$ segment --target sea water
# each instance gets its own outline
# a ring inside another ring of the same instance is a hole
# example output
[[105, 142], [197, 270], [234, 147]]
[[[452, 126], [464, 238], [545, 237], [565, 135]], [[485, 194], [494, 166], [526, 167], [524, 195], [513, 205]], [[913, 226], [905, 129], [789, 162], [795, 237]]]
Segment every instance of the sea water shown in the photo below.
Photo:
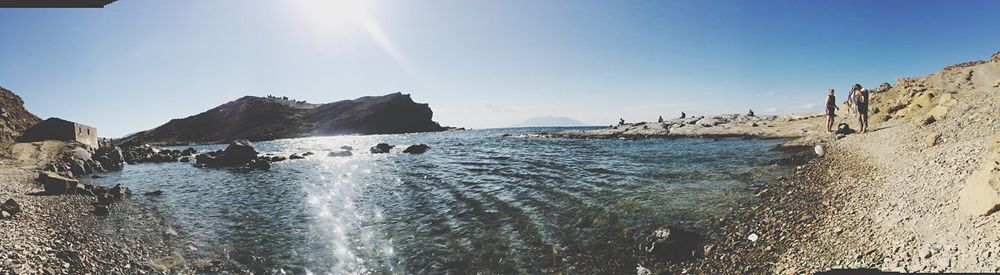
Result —
[[[721, 139], [660, 139], [636, 140], [544, 138], [536, 134], [560, 129], [512, 128], [412, 134], [322, 137], [278, 140], [254, 143], [259, 152], [283, 156], [314, 151], [308, 158], [275, 162], [269, 171], [240, 172], [224, 169], [198, 168], [184, 162], [130, 165], [103, 178], [85, 180], [108, 187], [119, 183], [132, 189], [133, 195], [127, 202], [155, 210], [171, 232], [169, 245], [188, 259], [219, 259], [236, 270], [258, 273], [379, 274], [448, 273], [634, 273], [643, 253], [639, 247], [650, 231], [661, 225], [680, 225], [704, 231], [711, 220], [724, 216], [732, 207], [753, 197], [754, 189], [791, 170], [775, 163], [784, 156], [774, 149], [781, 140]], [[390, 154], [369, 154], [368, 148], [380, 142], [398, 145]], [[432, 149], [421, 155], [400, 153], [408, 144], [428, 144]], [[354, 147], [352, 157], [327, 157], [342, 146]], [[222, 149], [224, 145], [195, 146], [200, 152]], [[164, 191], [160, 196], [140, 195], [152, 191]]]

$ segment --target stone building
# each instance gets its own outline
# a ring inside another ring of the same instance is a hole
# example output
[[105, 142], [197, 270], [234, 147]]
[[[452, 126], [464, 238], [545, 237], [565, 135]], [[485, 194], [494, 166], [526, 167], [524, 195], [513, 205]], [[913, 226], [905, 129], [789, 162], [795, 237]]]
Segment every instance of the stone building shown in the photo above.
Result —
[[16, 140], [19, 142], [32, 142], [48, 140], [71, 141], [77, 141], [93, 148], [98, 148], [97, 136], [97, 132], [95, 128], [85, 125], [53, 117], [40, 122], [25, 131], [21, 137]]

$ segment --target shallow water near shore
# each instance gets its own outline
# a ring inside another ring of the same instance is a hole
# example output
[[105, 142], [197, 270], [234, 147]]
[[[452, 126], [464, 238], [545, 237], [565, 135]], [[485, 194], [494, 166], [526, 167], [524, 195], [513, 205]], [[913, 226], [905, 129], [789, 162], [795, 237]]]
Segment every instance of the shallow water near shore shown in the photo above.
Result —
[[[155, 208], [177, 235], [171, 243], [187, 259], [219, 259], [238, 270], [260, 273], [288, 272], [397, 274], [450, 272], [454, 273], [635, 272], [641, 256], [640, 244], [651, 229], [667, 224], [704, 229], [709, 220], [722, 217], [737, 203], [752, 198], [754, 189], [792, 170], [777, 164], [784, 154], [773, 149], [782, 140], [716, 139], [655, 139], [634, 141], [540, 138], [534, 135], [552, 128], [516, 128], [394, 135], [323, 137], [256, 142], [257, 151], [283, 156], [310, 151], [317, 153], [304, 159], [276, 162], [270, 171], [243, 172], [192, 167], [190, 163], [173, 163], [129, 165], [123, 171], [84, 181], [109, 186], [119, 183], [134, 191], [129, 202]], [[420, 156], [400, 153], [407, 144], [427, 143], [432, 149]], [[391, 154], [372, 155], [367, 148], [381, 142], [398, 145]], [[327, 157], [327, 153], [345, 145], [355, 148], [353, 157]], [[222, 149], [223, 145], [194, 146], [200, 151]], [[141, 193], [162, 190], [161, 196], [145, 196]]]

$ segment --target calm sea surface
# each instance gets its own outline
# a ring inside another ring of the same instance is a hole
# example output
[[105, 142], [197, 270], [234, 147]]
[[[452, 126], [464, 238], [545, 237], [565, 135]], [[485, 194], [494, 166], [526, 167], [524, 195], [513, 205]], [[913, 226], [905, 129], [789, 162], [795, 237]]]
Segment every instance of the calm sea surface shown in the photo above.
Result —
[[[395, 135], [324, 137], [269, 141], [254, 144], [260, 152], [285, 156], [309, 151], [317, 153], [305, 159], [277, 162], [271, 170], [245, 173], [221, 169], [194, 168], [188, 163], [140, 164], [89, 182], [110, 186], [119, 183], [132, 189], [131, 202], [155, 209], [177, 234], [171, 244], [188, 259], [216, 257], [241, 270], [259, 273], [407, 274], [420, 273], [636, 273], [641, 240], [658, 225], [679, 224], [702, 229], [709, 219], [723, 217], [735, 203], [751, 198], [754, 188], [789, 172], [790, 168], [774, 164], [784, 155], [773, 150], [779, 140], [709, 139], [593, 140], [539, 138], [533, 134], [554, 129], [536, 128], [517, 128]], [[427, 143], [432, 148], [422, 156], [399, 153], [407, 144]], [[367, 148], [381, 142], [397, 145], [393, 153], [372, 155]], [[354, 147], [353, 157], [327, 157], [327, 153], [345, 145]], [[195, 146], [200, 151], [222, 149], [223, 145]], [[144, 196], [140, 193], [162, 190], [162, 196]]]

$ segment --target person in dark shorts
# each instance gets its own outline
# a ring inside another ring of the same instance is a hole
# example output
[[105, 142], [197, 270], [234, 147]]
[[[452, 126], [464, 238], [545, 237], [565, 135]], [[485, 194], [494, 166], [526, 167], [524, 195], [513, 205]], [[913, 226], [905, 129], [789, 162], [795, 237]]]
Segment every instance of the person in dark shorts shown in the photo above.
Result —
[[834, 94], [835, 93], [834, 89], [830, 89], [830, 90], [826, 99], [825, 106], [827, 118], [827, 124], [828, 132], [833, 132], [832, 128], [833, 126], [836, 115], [835, 113], [838, 108], [836, 104], [836, 98]]
[[868, 128], [868, 115], [869, 95], [869, 91], [865, 89], [859, 84], [855, 84], [853, 88], [855, 97], [854, 101], [858, 111], [858, 117], [860, 125], [860, 133], [865, 133]]

